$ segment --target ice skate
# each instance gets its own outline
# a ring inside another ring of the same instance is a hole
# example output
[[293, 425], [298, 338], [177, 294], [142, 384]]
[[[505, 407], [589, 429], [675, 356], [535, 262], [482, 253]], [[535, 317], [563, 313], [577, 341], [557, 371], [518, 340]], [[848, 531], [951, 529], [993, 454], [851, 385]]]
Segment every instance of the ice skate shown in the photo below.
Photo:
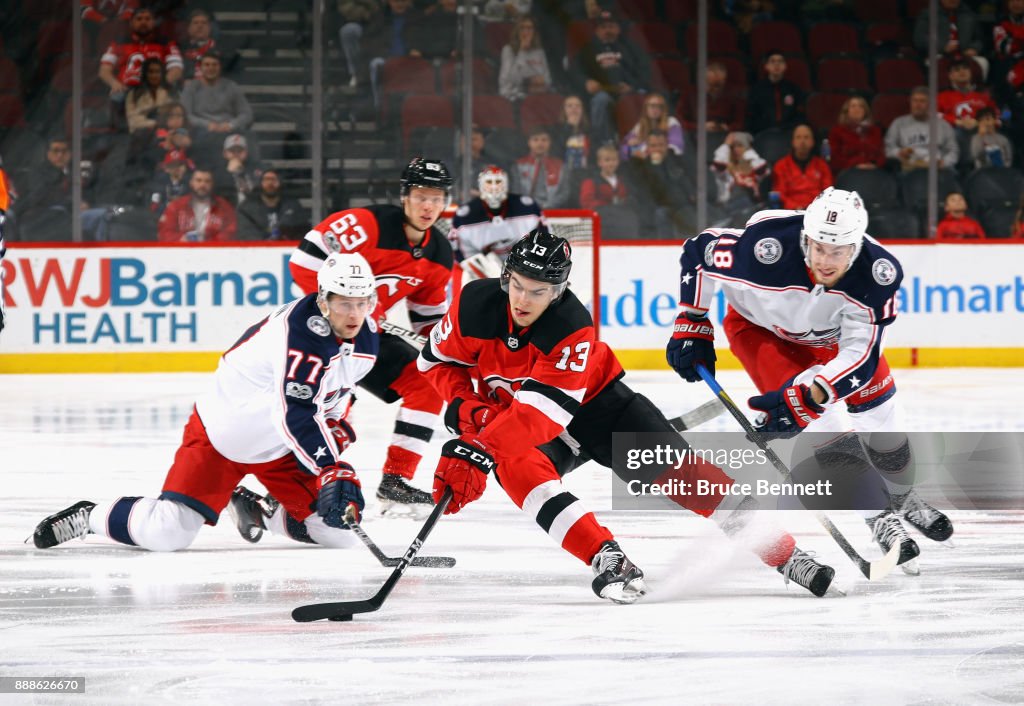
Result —
[[631, 604], [640, 599], [647, 592], [643, 572], [628, 559], [615, 541], [605, 541], [591, 562], [595, 577], [591, 586], [597, 596], [622, 604]]
[[953, 528], [949, 517], [921, 499], [914, 489], [901, 496], [892, 496], [891, 505], [891, 510], [928, 538], [934, 541], [941, 542], [948, 540], [953, 534]]
[[88, 520], [91, 510], [95, 507], [95, 503], [83, 500], [59, 512], [49, 516], [38, 524], [32, 536], [36, 548], [48, 548], [56, 546], [75, 538], [83, 538], [90, 533]]
[[900, 547], [900, 554], [898, 564], [905, 573], [911, 575], [919, 575], [919, 569], [916, 559], [920, 552], [919, 548], [915, 541], [909, 537], [899, 520], [898, 516], [890, 511], [886, 511], [875, 517], [866, 519], [866, 523], [873, 533], [873, 537], [881, 548], [886, 554], [892, 547], [898, 543]]
[[228, 507], [229, 513], [242, 537], [250, 543], [258, 542], [267, 528], [265, 520], [270, 518], [279, 507], [280, 503], [270, 495], [262, 496], [242, 486], [238, 486], [233, 492]]
[[805, 588], [818, 597], [822, 597], [828, 592], [833, 580], [835, 572], [832, 567], [819, 563], [806, 552], [794, 547], [793, 552], [785, 564], [776, 567], [777, 571], [783, 576], [787, 584], [791, 581]]
[[385, 473], [377, 490], [376, 495], [379, 505], [381, 515], [391, 517], [410, 516], [417, 519], [421, 519], [427, 515], [433, 506], [432, 496], [428, 493], [411, 486], [401, 475]]

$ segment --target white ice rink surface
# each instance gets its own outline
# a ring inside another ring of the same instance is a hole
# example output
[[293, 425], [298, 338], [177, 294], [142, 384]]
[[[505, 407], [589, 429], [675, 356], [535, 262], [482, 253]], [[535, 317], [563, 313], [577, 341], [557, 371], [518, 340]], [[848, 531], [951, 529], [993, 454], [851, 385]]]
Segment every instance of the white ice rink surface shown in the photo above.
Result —
[[[641, 514], [610, 511], [610, 472], [589, 464], [565, 479], [568, 487], [591, 506], [649, 578], [650, 601], [618, 607], [594, 598], [588, 568], [559, 549], [492, 484], [481, 501], [441, 521], [421, 553], [456, 556], [456, 569], [410, 569], [381, 610], [345, 623], [293, 623], [289, 611], [301, 603], [369, 597], [389, 575], [362, 546], [334, 551], [267, 536], [255, 546], [241, 540], [229, 518], [203, 530], [189, 551], [155, 555], [94, 536], [44, 551], [22, 543], [42, 517], [80, 500], [158, 494], [195, 395], [208, 375], [123, 375], [115, 376], [0, 376], [0, 676], [84, 676], [87, 692], [75, 695], [0, 696], [0, 704], [444, 703], [449, 704], [1006, 704], [1024, 701], [1024, 512], [953, 511], [955, 548], [921, 538], [920, 577], [895, 573], [869, 585], [810, 516], [791, 513], [780, 517], [801, 545], [835, 568], [848, 596], [819, 599], [792, 585], [720, 536], [712, 523], [681, 513]], [[897, 381], [914, 430], [1022, 429], [1020, 370], [900, 370]], [[359, 442], [349, 451], [370, 499], [364, 528], [391, 555], [401, 555], [420, 523], [376, 518], [372, 499], [395, 411], [363, 394], [356, 408]], [[670, 373], [638, 373], [626, 380], [674, 415], [710, 398], [704, 386], [684, 384]], [[831, 515], [861, 552], [878, 556], [859, 517], [849, 512]], [[753, 392], [742, 373], [724, 371], [719, 378], [737, 400]], [[416, 482], [428, 488], [434, 458], [426, 460]], [[721, 417], [701, 429], [733, 430], [731, 418]]]

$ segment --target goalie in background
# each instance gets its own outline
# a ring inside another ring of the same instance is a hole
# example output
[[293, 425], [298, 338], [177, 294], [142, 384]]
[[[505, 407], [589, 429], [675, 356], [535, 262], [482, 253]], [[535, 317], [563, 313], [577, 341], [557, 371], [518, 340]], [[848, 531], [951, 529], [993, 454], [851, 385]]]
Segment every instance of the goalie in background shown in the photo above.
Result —
[[512, 246], [544, 220], [539, 206], [533, 198], [508, 192], [509, 178], [507, 172], [495, 165], [488, 165], [478, 175], [479, 196], [470, 200], [456, 211], [449, 236], [457, 264], [454, 270], [453, 291], [458, 292], [462, 285], [477, 279], [499, 277]]

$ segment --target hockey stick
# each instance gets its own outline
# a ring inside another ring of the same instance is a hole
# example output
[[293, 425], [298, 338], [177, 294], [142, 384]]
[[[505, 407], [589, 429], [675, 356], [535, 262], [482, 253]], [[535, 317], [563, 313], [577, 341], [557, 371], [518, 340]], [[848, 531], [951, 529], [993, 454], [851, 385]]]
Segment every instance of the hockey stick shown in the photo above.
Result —
[[717, 398], [703, 404], [691, 411], [674, 418], [668, 420], [669, 422], [676, 431], [682, 432], [693, 428], [719, 416], [726, 411], [726, 406]]
[[418, 348], [422, 348], [427, 342], [427, 338], [423, 336], [405, 328], [389, 322], [385, 320], [380, 325], [383, 332], [400, 337]]
[[[900, 545], [896, 543], [884, 557], [870, 562], [861, 557], [824, 512], [815, 512], [817, 519], [849, 558], [857, 565], [864, 576], [871, 581], [878, 580], [887, 575], [897, 564], [900, 552]], [[757, 431], [716, 380], [703, 365], [697, 364], [696, 368], [698, 373], [741, 426], [752, 441], [765, 452], [766, 456], [787, 483], [791, 481], [791, 471], [770, 447], [762, 434]]]
[[[351, 505], [345, 513], [345, 520], [349, 527], [384, 567], [397, 567], [402, 559], [398, 557], [388, 557], [368, 535], [355, 518]], [[411, 562], [410, 566], [420, 566], [432, 568], [450, 568], [455, 566], [456, 562], [455, 558], [442, 556], [428, 556], [426, 557], [417, 557]]]
[[369, 599], [362, 600], [311, 604], [297, 607], [292, 612], [293, 619], [297, 622], [307, 622], [325, 619], [340, 621], [351, 620], [356, 613], [372, 612], [380, 609], [386, 599], [417, 554], [452, 499], [453, 494], [450, 486], [446, 488], [440, 500], [433, 510], [394, 570], [377, 593]]

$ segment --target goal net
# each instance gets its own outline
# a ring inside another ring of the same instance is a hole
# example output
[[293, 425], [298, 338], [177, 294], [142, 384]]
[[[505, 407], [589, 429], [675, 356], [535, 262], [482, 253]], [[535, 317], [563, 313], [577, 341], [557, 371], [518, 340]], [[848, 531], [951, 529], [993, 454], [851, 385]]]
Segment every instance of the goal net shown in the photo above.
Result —
[[[591, 210], [552, 209], [543, 211], [544, 220], [554, 234], [567, 239], [571, 244], [573, 265], [570, 278], [570, 288], [591, 313], [594, 320], [595, 329], [599, 331], [600, 312], [599, 307], [599, 239], [600, 225], [599, 216]], [[449, 209], [437, 223], [438, 229], [448, 237], [455, 209]]]

